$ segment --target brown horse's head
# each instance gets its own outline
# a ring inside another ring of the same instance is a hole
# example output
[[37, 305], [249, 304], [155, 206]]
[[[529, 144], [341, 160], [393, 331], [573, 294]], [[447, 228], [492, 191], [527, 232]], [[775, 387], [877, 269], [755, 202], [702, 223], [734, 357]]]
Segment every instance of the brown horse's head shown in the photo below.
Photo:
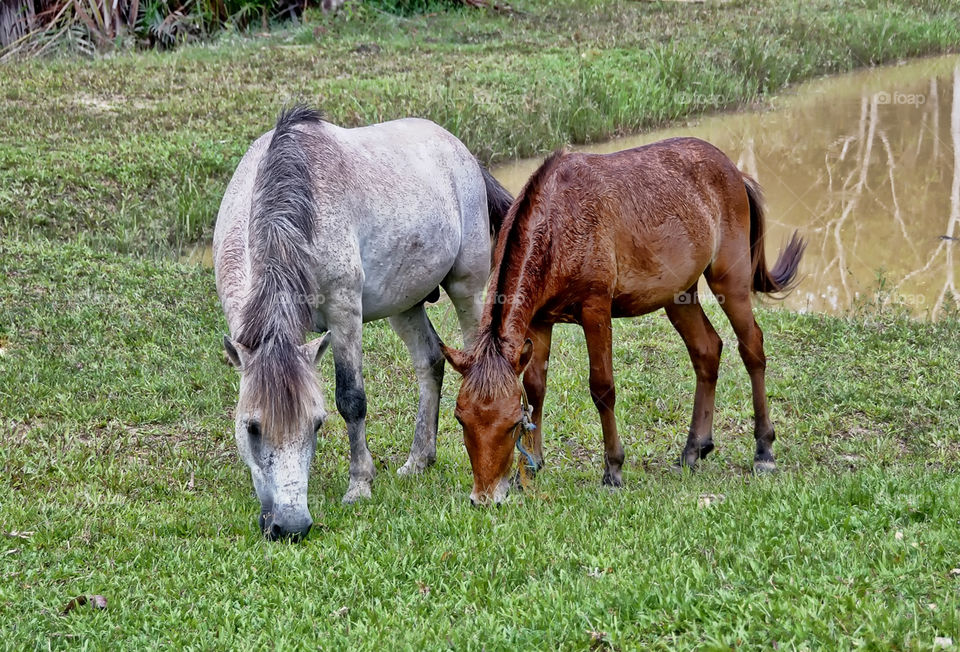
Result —
[[450, 365], [464, 377], [457, 400], [455, 416], [463, 428], [465, 444], [473, 470], [474, 483], [470, 498], [475, 505], [499, 503], [505, 499], [509, 488], [513, 454], [524, 416], [521, 384], [519, 378], [532, 357], [533, 344], [528, 338], [517, 355], [503, 354], [495, 347], [481, 343], [468, 352], [443, 347], [443, 352]]

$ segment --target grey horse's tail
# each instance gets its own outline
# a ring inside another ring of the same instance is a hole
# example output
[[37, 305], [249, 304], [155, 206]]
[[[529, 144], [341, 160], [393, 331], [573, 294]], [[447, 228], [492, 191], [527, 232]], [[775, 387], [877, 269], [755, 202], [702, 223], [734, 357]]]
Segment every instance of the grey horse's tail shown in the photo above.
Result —
[[496, 241], [504, 219], [514, 200], [513, 196], [499, 183], [485, 167], [481, 164], [480, 166], [483, 177], [486, 190], [490, 230], [494, 241]]

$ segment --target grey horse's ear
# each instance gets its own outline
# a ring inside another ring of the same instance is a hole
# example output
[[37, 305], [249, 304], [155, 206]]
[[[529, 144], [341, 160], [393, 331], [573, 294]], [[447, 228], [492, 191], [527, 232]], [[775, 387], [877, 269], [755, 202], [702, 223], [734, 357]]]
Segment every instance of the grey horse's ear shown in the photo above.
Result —
[[325, 351], [328, 348], [330, 340], [330, 333], [326, 332], [320, 337], [310, 341], [300, 346], [300, 350], [307, 360], [311, 361], [315, 364], [317, 364]]
[[224, 335], [223, 341], [225, 352], [231, 364], [238, 369], [242, 369], [249, 357], [249, 350], [244, 346], [230, 339], [229, 335]]
[[522, 347], [520, 354], [515, 370], [518, 376], [524, 372], [532, 359], [534, 347], [531, 339], [527, 338]]
[[440, 344], [442, 352], [444, 356], [454, 370], [463, 375], [467, 369], [469, 365], [467, 354], [460, 350], [448, 347], [441, 342]]

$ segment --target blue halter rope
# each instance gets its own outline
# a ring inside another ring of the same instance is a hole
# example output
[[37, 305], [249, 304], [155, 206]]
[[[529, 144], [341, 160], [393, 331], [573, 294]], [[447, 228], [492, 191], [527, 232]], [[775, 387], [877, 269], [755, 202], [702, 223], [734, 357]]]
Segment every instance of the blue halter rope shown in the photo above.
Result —
[[527, 469], [532, 473], [536, 473], [538, 466], [533, 456], [523, 445], [522, 440], [524, 431], [532, 432], [536, 429], [536, 425], [532, 419], [533, 408], [529, 403], [525, 389], [521, 381], [518, 379], [521, 395], [521, 421], [517, 426], [516, 448], [527, 460]]

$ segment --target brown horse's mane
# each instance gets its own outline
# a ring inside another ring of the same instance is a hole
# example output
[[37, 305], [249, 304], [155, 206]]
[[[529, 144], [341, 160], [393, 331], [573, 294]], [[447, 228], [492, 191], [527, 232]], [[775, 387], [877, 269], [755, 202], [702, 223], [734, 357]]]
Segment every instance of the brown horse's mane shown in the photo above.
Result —
[[537, 297], [529, 290], [540, 285], [535, 278], [512, 290], [508, 297], [507, 282], [519, 274], [527, 260], [534, 259], [539, 263], [530, 269], [538, 277], [544, 276], [548, 267], [550, 228], [544, 219], [534, 225], [532, 218], [540, 196], [552, 173], [567, 153], [564, 149], [554, 151], [529, 178], [505, 217], [499, 234], [494, 257], [494, 267], [476, 339], [470, 351], [471, 366], [464, 378], [465, 383], [486, 396], [496, 395], [510, 387], [510, 380], [517, 378], [513, 365], [519, 353], [518, 343], [507, 339], [510, 334], [505, 320], [511, 311], [506, 310], [508, 300], [513, 311], [529, 309]]

